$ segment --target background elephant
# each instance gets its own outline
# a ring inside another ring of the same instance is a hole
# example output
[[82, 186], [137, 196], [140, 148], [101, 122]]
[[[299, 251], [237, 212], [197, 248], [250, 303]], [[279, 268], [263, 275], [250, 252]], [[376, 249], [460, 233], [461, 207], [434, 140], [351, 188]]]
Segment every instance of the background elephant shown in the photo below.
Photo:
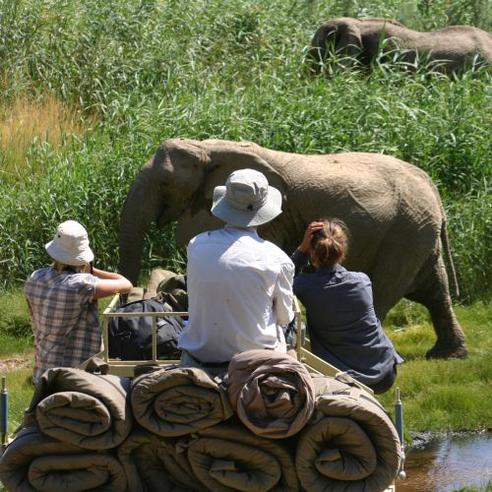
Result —
[[405, 50], [402, 54], [402, 60], [413, 63], [417, 54], [429, 56], [431, 60], [441, 61], [444, 71], [452, 72], [472, 63], [477, 56], [477, 61], [492, 63], [492, 35], [480, 29], [469, 26], [450, 26], [437, 31], [429, 32], [419, 32], [407, 28], [395, 20], [372, 18], [359, 20], [352, 18], [337, 18], [323, 23], [316, 32], [312, 40], [310, 53], [311, 57], [315, 62], [314, 71], [319, 73], [320, 63], [325, 57], [327, 49], [343, 55], [355, 58], [365, 65], [369, 65], [374, 59], [381, 49], [384, 40], [384, 50], [399, 48]]
[[120, 229], [120, 270], [135, 283], [138, 279], [144, 238], [152, 221], [161, 226], [177, 219], [177, 242], [184, 244], [197, 233], [224, 225], [209, 213], [214, 186], [225, 184], [226, 177], [235, 169], [252, 168], [264, 173], [271, 184], [284, 194], [283, 214], [260, 230], [262, 236], [275, 242], [290, 254], [298, 245], [308, 222], [323, 216], [339, 217], [348, 225], [351, 236], [349, 255], [345, 263], [349, 269], [367, 272], [373, 283], [375, 308], [380, 319], [403, 297], [423, 304], [430, 312], [437, 336], [436, 344], [427, 354], [433, 357], [464, 356], [466, 352], [463, 333], [453, 312], [442, 251], [450, 258], [446, 230], [446, 220], [438, 192], [427, 174], [419, 168], [390, 156], [367, 153], [350, 153], [319, 155], [301, 155], [269, 150], [252, 143], [215, 140], [198, 141], [183, 139], [171, 139], [163, 142], [156, 153], [138, 174], [128, 194], [122, 213]]

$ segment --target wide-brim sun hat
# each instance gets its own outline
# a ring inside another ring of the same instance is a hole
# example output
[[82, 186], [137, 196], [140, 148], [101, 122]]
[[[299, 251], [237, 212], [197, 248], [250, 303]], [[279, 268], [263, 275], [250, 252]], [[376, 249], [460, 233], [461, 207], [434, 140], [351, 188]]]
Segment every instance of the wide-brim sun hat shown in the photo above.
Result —
[[211, 213], [231, 226], [250, 227], [262, 225], [272, 220], [282, 212], [282, 196], [279, 190], [269, 185], [267, 179], [261, 172], [251, 169], [242, 169], [232, 172], [226, 182], [225, 186], [218, 186], [214, 189]]
[[67, 265], [76, 266], [80, 266], [89, 263], [94, 260], [94, 255], [89, 245], [88, 235], [86, 230], [79, 222], [72, 220], [68, 220], [59, 225], [52, 241], [48, 242], [45, 246], [46, 251], [54, 260]]

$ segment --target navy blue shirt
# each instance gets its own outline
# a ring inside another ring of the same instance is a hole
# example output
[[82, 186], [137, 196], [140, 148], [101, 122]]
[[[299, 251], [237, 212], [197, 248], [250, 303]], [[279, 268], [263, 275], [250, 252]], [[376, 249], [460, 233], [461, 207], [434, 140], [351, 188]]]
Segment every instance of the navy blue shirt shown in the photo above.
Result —
[[361, 272], [352, 272], [337, 264], [331, 268], [319, 268], [313, 273], [300, 273], [308, 261], [309, 255], [296, 250], [292, 256], [296, 269], [296, 276], [294, 280], [294, 292], [306, 309], [307, 327], [313, 353], [361, 382], [370, 386], [379, 382], [393, 370], [395, 364], [403, 361], [386, 335], [376, 315], [373, 304], [372, 284], [368, 276]]

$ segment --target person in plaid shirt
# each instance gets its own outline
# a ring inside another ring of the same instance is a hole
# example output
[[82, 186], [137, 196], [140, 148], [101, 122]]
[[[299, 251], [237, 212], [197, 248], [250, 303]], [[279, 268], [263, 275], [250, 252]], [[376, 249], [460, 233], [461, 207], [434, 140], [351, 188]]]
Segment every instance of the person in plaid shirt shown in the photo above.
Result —
[[97, 299], [120, 293], [127, 293], [132, 287], [132, 283], [120, 274], [100, 270], [92, 266], [94, 255], [90, 247], [87, 232], [81, 224], [71, 219], [59, 225], [53, 240], [46, 244], [45, 249], [54, 261], [53, 265], [34, 271], [25, 283], [25, 292], [29, 307], [35, 340], [35, 363], [33, 379], [36, 384], [44, 370], [54, 367], [75, 367], [101, 350], [101, 335], [98, 316]]

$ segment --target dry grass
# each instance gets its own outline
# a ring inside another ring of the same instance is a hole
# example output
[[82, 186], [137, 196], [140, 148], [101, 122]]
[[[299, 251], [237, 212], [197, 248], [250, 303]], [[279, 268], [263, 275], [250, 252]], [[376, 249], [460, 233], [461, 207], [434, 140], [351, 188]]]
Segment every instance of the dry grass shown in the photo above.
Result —
[[25, 97], [16, 99], [7, 106], [0, 106], [0, 166], [6, 179], [20, 180], [25, 171], [34, 172], [41, 172], [40, 165], [30, 160], [30, 151], [33, 143], [48, 144], [52, 149], [56, 149], [65, 144], [68, 138], [73, 135], [81, 135], [91, 124], [83, 121], [78, 111], [72, 108], [65, 107], [55, 96], [51, 95], [46, 97], [36, 99]]

